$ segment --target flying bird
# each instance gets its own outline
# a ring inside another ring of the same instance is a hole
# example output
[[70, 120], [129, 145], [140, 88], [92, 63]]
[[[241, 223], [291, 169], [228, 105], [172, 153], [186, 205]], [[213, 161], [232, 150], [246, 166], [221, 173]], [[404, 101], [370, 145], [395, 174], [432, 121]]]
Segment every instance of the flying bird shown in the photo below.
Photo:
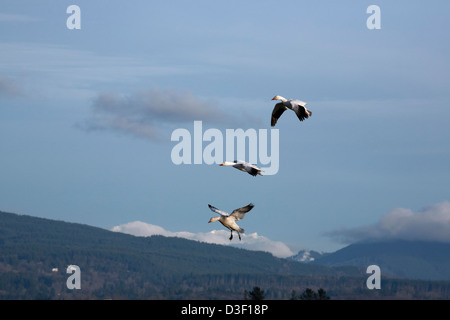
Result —
[[293, 110], [296, 114], [300, 121], [302, 121], [308, 118], [312, 115], [312, 112], [306, 109], [307, 103], [300, 100], [288, 100], [281, 96], [277, 95], [271, 100], [277, 100], [282, 101], [275, 105], [272, 113], [271, 122], [271, 127], [275, 126], [278, 120], [284, 112], [288, 109]]
[[219, 165], [222, 166], [231, 166], [237, 169], [248, 173], [253, 176], [259, 175], [263, 175], [261, 173], [262, 170], [255, 165], [256, 164], [251, 164], [247, 162], [240, 160], [236, 160], [232, 162], [230, 162], [226, 161]]
[[245, 214], [251, 210], [255, 206], [251, 203], [244, 207], [235, 210], [230, 214], [221, 210], [220, 210], [209, 204], [208, 205], [211, 211], [220, 214], [220, 216], [212, 217], [208, 223], [214, 222], [218, 220], [221, 224], [231, 231], [231, 235], [229, 239], [231, 241], [233, 237], [233, 231], [237, 232], [240, 241], [241, 237], [240, 233], [244, 233], [244, 229], [240, 228], [235, 222], [244, 218]]

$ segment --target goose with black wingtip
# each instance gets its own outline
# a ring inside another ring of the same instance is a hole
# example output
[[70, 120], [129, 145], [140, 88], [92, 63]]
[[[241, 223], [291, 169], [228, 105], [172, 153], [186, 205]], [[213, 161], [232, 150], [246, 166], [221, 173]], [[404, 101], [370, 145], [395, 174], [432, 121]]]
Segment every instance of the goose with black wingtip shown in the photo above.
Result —
[[241, 237], [240, 233], [244, 233], [244, 229], [240, 228], [235, 222], [244, 218], [245, 214], [251, 210], [255, 206], [251, 203], [244, 207], [235, 210], [230, 214], [224, 211], [220, 210], [213, 206], [209, 204], [208, 205], [211, 211], [219, 214], [221, 216], [212, 217], [208, 223], [212, 223], [213, 222], [218, 221], [224, 226], [232, 232], [229, 239], [231, 241], [233, 238], [233, 231], [237, 232], [240, 241]]
[[281, 116], [284, 112], [289, 109], [294, 111], [300, 121], [304, 121], [304, 120], [309, 118], [312, 114], [312, 112], [306, 108], [307, 103], [303, 101], [299, 100], [289, 100], [281, 96], [277, 95], [271, 99], [276, 100], [282, 101], [275, 105], [272, 113], [271, 120], [271, 126], [274, 127]]

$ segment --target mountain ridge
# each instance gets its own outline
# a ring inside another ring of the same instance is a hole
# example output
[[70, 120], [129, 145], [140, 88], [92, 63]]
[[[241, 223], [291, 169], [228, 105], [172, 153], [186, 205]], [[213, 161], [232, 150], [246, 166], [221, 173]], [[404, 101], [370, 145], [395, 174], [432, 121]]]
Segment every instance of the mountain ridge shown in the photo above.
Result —
[[[288, 299], [292, 291], [301, 292], [308, 287], [313, 289], [324, 288], [332, 299], [440, 298], [450, 298], [450, 282], [407, 281], [385, 278], [383, 290], [368, 290], [365, 286], [367, 275], [364, 268], [352, 267], [331, 267], [297, 262], [275, 257], [268, 253], [199, 242], [185, 239], [159, 236], [139, 237], [81, 224], [0, 212], [0, 299], [242, 299], [244, 292], [258, 286], [265, 290], [267, 299]], [[65, 285], [69, 275], [65, 272], [68, 265], [78, 265], [81, 271], [81, 290], [71, 290]]]
[[432, 241], [417, 241], [409, 240], [391, 239], [382, 241], [370, 241], [355, 243], [331, 253], [317, 257], [311, 263], [328, 266], [357, 266], [361, 267], [373, 264], [379, 265], [382, 271], [393, 276], [421, 280], [450, 280], [450, 244]]

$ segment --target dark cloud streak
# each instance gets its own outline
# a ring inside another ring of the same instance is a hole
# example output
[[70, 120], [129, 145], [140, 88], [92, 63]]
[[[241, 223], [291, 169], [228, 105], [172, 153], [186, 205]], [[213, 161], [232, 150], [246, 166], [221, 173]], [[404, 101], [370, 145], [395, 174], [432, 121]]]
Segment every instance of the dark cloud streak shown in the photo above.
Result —
[[242, 119], [246, 119], [250, 122], [254, 122], [254, 119], [243, 116], [239, 118], [225, 112], [218, 108], [216, 102], [199, 98], [189, 92], [179, 92], [172, 90], [151, 89], [137, 92], [130, 95], [123, 96], [113, 93], [101, 93], [94, 99], [91, 107], [92, 111], [91, 117], [77, 126], [87, 131], [111, 130], [153, 140], [158, 140], [162, 138], [166, 129], [179, 127], [181, 125], [195, 121], [200, 120], [207, 124], [220, 126], [229, 125], [235, 126], [243, 123]]
[[19, 96], [22, 94], [21, 90], [15, 81], [9, 78], [0, 78], [0, 97], [10, 97]]
[[430, 206], [418, 212], [414, 212], [409, 209], [397, 208], [382, 216], [378, 222], [372, 225], [353, 228], [345, 228], [328, 232], [326, 235], [343, 243], [352, 243], [364, 241], [375, 241], [392, 239], [422, 241], [432, 241], [450, 243], [450, 203], [446, 201]]

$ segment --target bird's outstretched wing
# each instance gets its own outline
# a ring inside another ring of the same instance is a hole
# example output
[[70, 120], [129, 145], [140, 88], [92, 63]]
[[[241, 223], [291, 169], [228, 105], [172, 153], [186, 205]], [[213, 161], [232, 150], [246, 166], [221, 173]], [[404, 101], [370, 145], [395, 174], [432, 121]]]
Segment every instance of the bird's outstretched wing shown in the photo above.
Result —
[[254, 167], [248, 167], [247, 171], [250, 175], [255, 176], [258, 174], [259, 170]]
[[258, 167], [254, 164], [247, 163], [245, 167], [245, 169], [250, 175], [255, 176], [261, 171]]
[[257, 174], [262, 175], [260, 172], [261, 172], [261, 168], [260, 170], [255, 164], [252, 164], [248, 166], [247, 171], [247, 172], [253, 176], [256, 176]]
[[254, 206], [251, 202], [250, 204], [244, 207], [235, 210], [229, 215], [235, 217], [236, 221], [237, 221], [244, 218], [245, 214], [251, 210]]
[[278, 103], [274, 106], [274, 107], [271, 118], [271, 125], [272, 127], [275, 126], [279, 118], [287, 108], [286, 107], [282, 102]]
[[298, 104], [293, 104], [292, 107], [292, 109], [296, 114], [299, 120], [302, 121], [308, 118], [309, 116], [307, 112], [305, 107]]
[[299, 100], [290, 100], [290, 102], [292, 106], [294, 105], [298, 105], [304, 107], [308, 104], [307, 103], [303, 101]]
[[228, 216], [228, 213], [218, 209], [215, 207], [209, 204], [208, 205], [210, 209], [210, 210], [223, 216]]

